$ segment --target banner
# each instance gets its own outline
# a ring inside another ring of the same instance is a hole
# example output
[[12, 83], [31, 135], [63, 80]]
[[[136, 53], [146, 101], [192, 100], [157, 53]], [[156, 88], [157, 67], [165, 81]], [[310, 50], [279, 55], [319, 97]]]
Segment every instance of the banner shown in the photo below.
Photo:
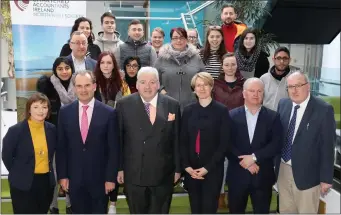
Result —
[[[56, 1], [18, 0], [10, 1], [12, 25], [14, 60], [15, 70], [17, 106], [17, 117], [20, 122], [24, 117], [25, 106], [27, 99], [32, 93], [36, 92], [36, 83], [39, 77], [45, 74], [51, 74], [54, 60], [59, 56], [62, 47], [69, 39], [71, 28], [73, 26], [75, 19], [86, 15], [86, 1]], [[8, 174], [6, 168], [1, 168], [1, 175]]]
[[32, 93], [36, 91], [36, 83], [38, 78], [44, 74], [50, 74], [52, 70], [52, 65], [56, 57], [59, 56], [62, 46], [68, 41], [72, 25], [74, 24], [75, 19], [86, 15], [86, 1], [47, 1], [25, 0], [16, 0], [10, 1], [12, 24], [14, 58], [17, 96], [17, 109], [19, 121], [23, 119], [24, 107], [27, 99]]

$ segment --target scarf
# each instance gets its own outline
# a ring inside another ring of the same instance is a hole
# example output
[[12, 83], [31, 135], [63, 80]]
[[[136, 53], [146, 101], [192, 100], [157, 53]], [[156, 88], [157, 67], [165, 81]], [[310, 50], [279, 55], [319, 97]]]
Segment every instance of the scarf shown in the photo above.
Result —
[[285, 70], [285, 71], [282, 75], [278, 75], [275, 70], [275, 66], [274, 66], [270, 69], [270, 73], [276, 80], [281, 81], [281, 79], [285, 77], [290, 71], [290, 67], [288, 66]]
[[[262, 47], [260, 46], [261, 42], [259, 42], [253, 53], [249, 56], [245, 56], [241, 53], [239, 49], [236, 50], [235, 54], [237, 62], [238, 68], [240, 71], [249, 72], [253, 72], [255, 69], [256, 64], [260, 54]], [[242, 42], [241, 40], [240, 42]]]
[[62, 104], [65, 105], [70, 103], [76, 100], [77, 99], [73, 89], [74, 88], [73, 84], [69, 84], [68, 87], [67, 92], [66, 89], [61, 82], [61, 80], [53, 74], [50, 78], [50, 80], [58, 94]]

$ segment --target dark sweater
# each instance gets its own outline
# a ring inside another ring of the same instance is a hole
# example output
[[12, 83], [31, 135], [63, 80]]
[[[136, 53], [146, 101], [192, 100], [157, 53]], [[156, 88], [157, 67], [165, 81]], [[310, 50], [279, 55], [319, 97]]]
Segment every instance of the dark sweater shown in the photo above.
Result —
[[[213, 100], [207, 107], [202, 107], [198, 102], [186, 106], [183, 110], [180, 140], [181, 159], [184, 168], [191, 167], [194, 169], [204, 167], [209, 172], [217, 168], [223, 168], [223, 165], [226, 151], [228, 147], [230, 136], [230, 123], [231, 121], [227, 107], [220, 103]], [[199, 159], [195, 151], [196, 139], [199, 130], [200, 128], [200, 150]]]
[[[101, 51], [98, 45], [94, 44], [88, 44], [88, 52], [90, 53], [86, 55], [97, 61], [98, 57], [101, 53]], [[68, 56], [70, 55], [72, 51], [68, 43], [66, 43], [62, 48], [60, 53], [60, 57], [63, 56]]]

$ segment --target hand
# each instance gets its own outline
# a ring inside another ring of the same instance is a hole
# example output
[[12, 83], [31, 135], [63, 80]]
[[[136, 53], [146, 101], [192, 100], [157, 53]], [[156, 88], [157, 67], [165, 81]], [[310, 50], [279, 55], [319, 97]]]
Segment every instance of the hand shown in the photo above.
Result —
[[159, 92], [162, 94], [167, 94], [167, 92], [163, 89]]
[[205, 179], [202, 177], [198, 176], [197, 172], [192, 169], [192, 167], [187, 167], [185, 170], [192, 178], [197, 179]]
[[239, 164], [245, 169], [248, 169], [251, 165], [255, 163], [254, 159], [253, 161], [253, 156], [251, 155], [241, 155], [243, 156], [238, 156], [238, 158], [242, 159]]
[[251, 165], [248, 169], [252, 175], [254, 174], [258, 174], [259, 170], [259, 166], [255, 163]]
[[107, 194], [115, 189], [115, 183], [113, 182], [105, 182], [105, 193]]
[[203, 176], [205, 176], [208, 172], [203, 166], [202, 168], [196, 169], [194, 170], [199, 178], [197, 179], [204, 179]]
[[65, 178], [66, 179], [60, 179], [60, 181], [59, 182], [62, 188], [65, 192], [68, 192], [69, 188], [69, 179]]
[[123, 184], [124, 182], [124, 172], [123, 171], [119, 171], [118, 173], [117, 180], [119, 184]]
[[180, 179], [181, 175], [181, 173], [175, 173], [174, 178], [174, 184]]
[[329, 189], [333, 186], [331, 184], [327, 184], [327, 183], [322, 182], [320, 184], [321, 190], [321, 194], [323, 197], [327, 194], [329, 194], [327, 193], [331, 190]]

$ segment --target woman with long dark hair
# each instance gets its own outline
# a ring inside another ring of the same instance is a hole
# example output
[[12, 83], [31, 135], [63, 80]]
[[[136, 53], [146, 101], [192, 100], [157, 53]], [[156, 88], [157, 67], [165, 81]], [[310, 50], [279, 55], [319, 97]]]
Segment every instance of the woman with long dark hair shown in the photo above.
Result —
[[226, 52], [223, 37], [223, 33], [220, 26], [209, 26], [206, 36], [206, 40], [204, 48], [200, 50], [200, 56], [203, 61], [205, 65], [206, 71], [211, 74], [211, 76], [215, 79], [217, 79], [222, 71], [222, 58], [223, 56]]
[[[70, 37], [74, 31], [80, 31], [84, 33], [84, 34], [87, 38], [88, 42], [88, 51], [86, 55], [90, 57], [96, 61], [101, 52], [99, 46], [93, 43], [95, 41], [95, 37], [92, 31], [93, 30], [92, 21], [87, 18], [83, 17], [79, 17], [81, 18], [76, 19], [70, 33]], [[72, 51], [69, 44], [69, 40], [62, 48], [61, 53], [60, 51], [60, 56], [66, 56], [70, 55]]]
[[125, 81], [128, 85], [131, 93], [133, 93], [137, 92], [136, 86], [137, 78], [137, 73], [140, 69], [141, 67], [141, 63], [140, 58], [136, 56], [131, 56], [133, 57], [127, 57], [124, 62], [123, 65], [124, 79]]
[[[53, 64], [53, 75], [49, 76], [44, 75], [38, 79], [37, 84], [37, 91], [42, 93], [46, 95], [50, 101], [51, 105], [51, 112], [50, 117], [45, 120], [57, 126], [58, 122], [58, 114], [61, 106], [68, 104], [76, 100], [77, 98], [74, 92], [74, 87], [72, 83], [72, 75], [75, 71], [73, 64], [65, 57], [58, 57]], [[50, 207], [50, 213], [55, 214], [59, 213], [58, 203], [57, 199], [58, 197], [58, 190], [59, 186], [57, 184], [54, 193], [53, 200]], [[72, 213], [70, 200], [68, 194], [66, 194], [66, 211], [68, 214]], [[55, 163], [53, 159], [53, 164], [55, 168]]]
[[115, 107], [116, 101], [125, 96], [131, 94], [128, 86], [122, 79], [118, 65], [114, 55], [110, 52], [106, 51], [99, 55], [98, 61], [95, 68], [94, 73], [96, 79], [97, 89], [96, 91], [99, 92], [100, 96], [97, 96], [97, 99], [110, 106]]
[[256, 29], [248, 28], [242, 34], [239, 40], [238, 48], [235, 53], [236, 58], [238, 67], [243, 77], [247, 78], [254, 77], [260, 78], [263, 74], [268, 72], [269, 68], [268, 54], [262, 50], [263, 46], [262, 42], [260, 41], [260, 37]]

